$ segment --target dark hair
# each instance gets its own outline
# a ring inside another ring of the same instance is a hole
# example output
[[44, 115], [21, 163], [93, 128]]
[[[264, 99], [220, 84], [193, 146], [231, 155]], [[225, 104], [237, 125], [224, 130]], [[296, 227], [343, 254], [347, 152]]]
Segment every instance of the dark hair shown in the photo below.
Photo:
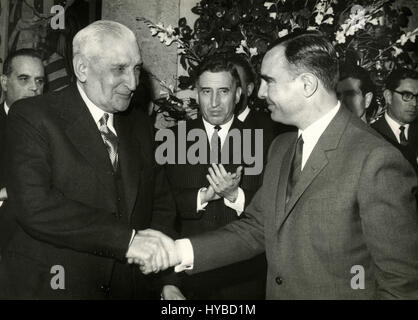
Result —
[[255, 81], [256, 77], [255, 72], [252, 66], [248, 60], [241, 54], [238, 54], [234, 53], [229, 55], [228, 55], [227, 59], [233, 63], [235, 65], [242, 68], [244, 72], [245, 76], [245, 81], [248, 83], [252, 82], [253, 84]]
[[285, 56], [288, 63], [294, 68], [296, 73], [299, 74], [307, 71], [313, 74], [319, 79], [327, 89], [335, 91], [339, 76], [339, 69], [337, 53], [330, 41], [321, 32], [313, 32], [293, 33], [277, 40], [271, 47], [271, 49], [280, 45], [285, 47]]
[[399, 86], [401, 81], [408, 78], [409, 79], [414, 79], [414, 80], [418, 79], [418, 74], [416, 71], [409, 69], [404, 68], [400, 68], [392, 71], [389, 75], [386, 80], [386, 88], [390, 90], [395, 90]]
[[238, 86], [242, 85], [241, 84], [240, 78], [235, 66], [224, 54], [217, 54], [209, 56], [202, 61], [199, 66], [195, 74], [195, 83], [197, 83], [200, 77], [204, 72], [208, 71], [216, 73], [217, 72], [221, 72], [225, 71], [230, 73]]
[[360, 88], [362, 92], [363, 96], [364, 95], [369, 92], [373, 93], [374, 95], [375, 91], [375, 86], [371, 79], [369, 74], [368, 71], [363, 68], [359, 66], [354, 65], [345, 65], [341, 68], [340, 77], [340, 81], [351, 77], [352, 78], [360, 80]]
[[42, 58], [41, 54], [37, 51], [33, 49], [26, 48], [24, 49], [20, 49], [10, 53], [6, 59], [3, 65], [3, 74], [8, 75], [12, 72], [12, 63], [15, 58], [23, 56], [30, 57], [38, 59], [42, 62]]

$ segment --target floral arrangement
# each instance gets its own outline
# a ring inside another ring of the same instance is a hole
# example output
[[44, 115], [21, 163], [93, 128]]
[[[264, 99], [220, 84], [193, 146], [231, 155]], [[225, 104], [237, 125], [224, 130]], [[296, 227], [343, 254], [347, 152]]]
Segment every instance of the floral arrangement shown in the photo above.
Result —
[[341, 63], [360, 65], [369, 71], [377, 86], [381, 88], [388, 73], [397, 65], [417, 68], [417, 55], [415, 41], [418, 29], [408, 32], [401, 30], [408, 26], [408, 17], [413, 14], [408, 7], [399, 7], [394, 0], [293, 0], [277, 0], [273, 1], [255, 0], [200, 0], [191, 11], [199, 16], [192, 29], [184, 17], [179, 20], [178, 26], [165, 26], [161, 23], [156, 24], [143, 18], [137, 18], [147, 24], [153, 36], [158, 37], [162, 43], [168, 46], [176, 44], [182, 67], [187, 71], [188, 75], [179, 77], [178, 89], [192, 88], [195, 68], [202, 59], [214, 53], [230, 53], [234, 52], [245, 55], [257, 71], [263, 56], [269, 45], [279, 38], [299, 30], [317, 30], [327, 35], [336, 47]]

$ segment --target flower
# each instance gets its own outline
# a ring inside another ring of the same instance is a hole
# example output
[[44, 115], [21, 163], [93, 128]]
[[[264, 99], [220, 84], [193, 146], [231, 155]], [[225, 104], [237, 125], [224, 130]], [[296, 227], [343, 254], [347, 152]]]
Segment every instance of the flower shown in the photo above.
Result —
[[336, 39], [337, 43], [342, 44], [346, 42], [346, 38], [344, 32], [345, 31], [337, 31], [336, 35]]
[[402, 53], [403, 51], [403, 50], [395, 46], [393, 46], [394, 51], [393, 56], [396, 57]]
[[246, 54], [246, 53], [243, 46], [241, 45], [238, 47], [237, 47], [235, 52], [238, 54], [242, 54], [240, 53]]
[[322, 23], [324, 16], [322, 14], [318, 13], [316, 16], [315, 21], [316, 24], [320, 25]]
[[267, 9], [268, 11], [273, 4], [274, 6], [274, 3], [272, 2], [265, 2], [264, 5]]
[[258, 55], [258, 51], [256, 47], [254, 48], [250, 48], [249, 50], [250, 54], [250, 58], [251, 57]]
[[332, 25], [334, 21], [334, 18], [332, 17], [327, 18], [323, 23], [326, 24], [328, 24]]
[[281, 30], [278, 34], [279, 38], [281, 38], [285, 36], [289, 33], [288, 29], [285, 29]]

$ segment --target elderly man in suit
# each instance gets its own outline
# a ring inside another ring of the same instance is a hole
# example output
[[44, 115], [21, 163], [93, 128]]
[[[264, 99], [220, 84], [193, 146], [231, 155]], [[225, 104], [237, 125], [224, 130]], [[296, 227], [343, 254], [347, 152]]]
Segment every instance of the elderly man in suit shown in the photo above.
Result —
[[[267, 100], [274, 120], [297, 126], [299, 132], [282, 134], [272, 143], [262, 185], [247, 208], [245, 218], [213, 232], [176, 241], [171, 257], [181, 263], [176, 270], [193, 269], [188, 272], [201, 272], [248, 258], [266, 250], [268, 264], [267, 299], [341, 299], [418, 298], [418, 219], [416, 203], [413, 194], [417, 179], [412, 168], [399, 151], [379, 136], [355, 115], [340, 106], [335, 90], [338, 79], [338, 63], [335, 49], [322, 34], [308, 33], [285, 37], [267, 52], [261, 66], [262, 81], [258, 96]], [[151, 230], [146, 232], [169, 243], [169, 239], [160, 233]]]
[[[187, 135], [198, 130], [204, 134], [207, 158], [203, 161], [196, 164], [193, 159], [188, 158], [184, 164], [177, 162], [165, 165], [166, 173], [175, 198], [177, 210], [177, 220], [180, 236], [187, 237], [214, 230], [232, 221], [241, 219], [245, 207], [261, 184], [263, 160], [260, 153], [260, 171], [253, 175], [247, 175], [241, 169], [251, 165], [245, 163], [243, 153], [247, 151], [254, 153], [254, 150], [263, 152], [261, 135], [259, 141], [255, 140], [255, 131], [246, 127], [251, 133], [251, 141], [246, 142], [252, 147], [251, 151], [243, 147], [243, 123], [233, 114], [241, 94], [240, 80], [239, 75], [233, 63], [222, 55], [215, 55], [204, 60], [199, 67], [196, 76], [196, 85], [201, 116], [197, 119], [185, 122], [172, 129], [177, 147], [184, 139], [178, 132], [183, 124]], [[260, 255], [255, 259], [196, 275], [184, 277], [184, 293], [190, 299], [264, 299], [266, 265], [264, 256]], [[222, 179], [222, 183], [215, 184], [218, 180], [217, 172], [224, 169], [234, 175], [235, 179]], [[242, 141], [236, 140], [228, 135], [234, 131], [241, 135]], [[222, 154], [218, 154], [218, 149], [229, 154], [229, 160], [222, 159]], [[187, 144], [186, 150], [190, 150], [195, 142], [192, 138]], [[209, 163], [216, 163], [221, 165], [212, 167]], [[209, 158], [214, 151], [217, 157]], [[257, 150], [255, 143], [261, 144]], [[239, 155], [238, 161], [233, 160]], [[225, 143], [230, 137], [229, 144]]]
[[8, 237], [11, 231], [8, 227], [6, 221], [1, 221], [6, 203], [7, 198], [6, 177], [6, 129], [7, 115], [13, 103], [21, 99], [41, 95], [44, 87], [44, 69], [41, 57], [39, 53], [32, 49], [21, 49], [9, 54], [5, 60], [3, 66], [3, 73], [0, 77], [0, 81], [5, 100], [0, 106], [0, 249]]
[[[165, 179], [154, 163], [153, 131], [146, 115], [127, 111], [133, 93], [137, 86], [142, 63], [140, 52], [134, 33], [123, 25], [110, 21], [97, 21], [78, 32], [73, 41], [73, 62], [77, 84], [60, 92], [18, 101], [10, 111], [8, 118], [8, 142], [11, 148], [8, 159], [9, 203], [6, 213], [16, 224], [16, 230], [4, 249], [4, 255], [0, 267], [0, 294], [1, 298], [50, 299], [113, 299], [150, 298], [148, 279], [139, 272], [139, 268], [128, 264], [127, 259], [136, 258], [143, 262], [153, 263], [150, 253], [161, 243], [136, 231], [164, 222], [168, 223], [174, 210], [172, 199]], [[166, 267], [169, 263], [167, 254], [156, 262]]]
[[401, 68], [393, 71], [386, 80], [386, 87], [384, 93], [387, 109], [383, 117], [371, 125], [377, 131], [388, 141], [400, 150], [405, 157], [412, 165], [418, 175], [418, 104], [417, 100], [418, 94], [418, 73], [415, 71]]

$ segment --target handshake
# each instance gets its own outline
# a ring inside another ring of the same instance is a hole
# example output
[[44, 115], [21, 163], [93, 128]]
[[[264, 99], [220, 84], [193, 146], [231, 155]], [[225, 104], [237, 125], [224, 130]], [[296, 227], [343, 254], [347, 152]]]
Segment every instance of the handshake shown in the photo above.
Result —
[[126, 256], [129, 264], [135, 263], [139, 265], [142, 273], [145, 274], [155, 273], [177, 265], [181, 263], [181, 260], [176, 247], [174, 240], [162, 233], [158, 231], [150, 229], [138, 231], [134, 237], [128, 250]]

